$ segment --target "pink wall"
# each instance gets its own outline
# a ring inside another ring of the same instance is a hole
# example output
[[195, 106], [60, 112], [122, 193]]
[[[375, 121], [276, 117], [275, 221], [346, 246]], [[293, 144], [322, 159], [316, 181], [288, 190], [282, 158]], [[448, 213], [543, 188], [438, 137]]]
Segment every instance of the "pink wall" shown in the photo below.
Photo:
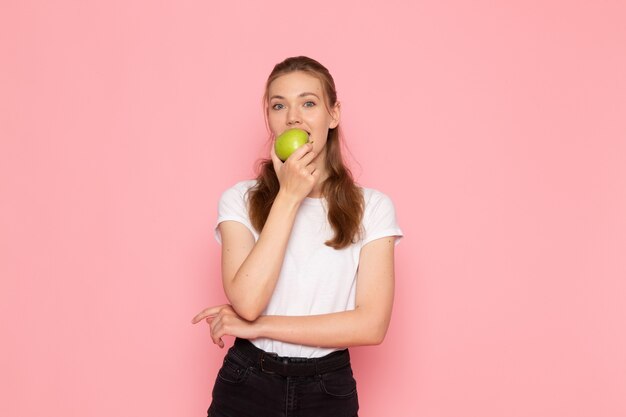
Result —
[[363, 416], [478, 417], [626, 416], [626, 52], [626, 4], [621, 1], [317, 1], [312, 3], [236, 1], [21, 1], [0, 5], [0, 335], [0, 416], [205, 416], [214, 376], [224, 352], [212, 346], [206, 328], [188, 323], [197, 310], [223, 300], [219, 279], [219, 248], [211, 235], [220, 191], [251, 174], [253, 162], [265, 148], [265, 132], [260, 105], [263, 83], [273, 64], [289, 55], [309, 54], [327, 65], [335, 76], [343, 106], [345, 131], [361, 183], [384, 190], [394, 199], [406, 237], [397, 250], [397, 297], [391, 329], [383, 346], [353, 349]]

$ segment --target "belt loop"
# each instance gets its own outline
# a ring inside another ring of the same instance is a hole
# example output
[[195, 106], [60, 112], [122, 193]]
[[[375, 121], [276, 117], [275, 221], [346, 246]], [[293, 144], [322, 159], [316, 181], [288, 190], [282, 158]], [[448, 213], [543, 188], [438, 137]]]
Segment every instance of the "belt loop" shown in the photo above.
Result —
[[259, 356], [259, 369], [264, 372], [264, 357], [265, 355], [262, 351]]

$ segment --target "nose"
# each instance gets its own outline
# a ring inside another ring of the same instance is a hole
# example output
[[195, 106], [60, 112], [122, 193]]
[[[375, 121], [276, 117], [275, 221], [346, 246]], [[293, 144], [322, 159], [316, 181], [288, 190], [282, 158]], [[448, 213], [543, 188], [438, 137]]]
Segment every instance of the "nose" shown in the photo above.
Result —
[[296, 125], [301, 123], [301, 117], [298, 109], [293, 107], [292, 106], [289, 110], [287, 117], [287, 124], [290, 126]]

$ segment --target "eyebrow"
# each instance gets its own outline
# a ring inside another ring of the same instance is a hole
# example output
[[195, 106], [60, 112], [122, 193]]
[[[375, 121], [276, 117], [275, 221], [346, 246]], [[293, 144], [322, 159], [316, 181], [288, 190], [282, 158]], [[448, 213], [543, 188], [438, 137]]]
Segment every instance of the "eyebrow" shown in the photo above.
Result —
[[[298, 95], [298, 97], [314, 96], [315, 97], [319, 99], [321, 98], [316, 94], [311, 92], [304, 92]], [[275, 96], [270, 97], [270, 100], [275, 99], [286, 99], [282, 96], [278, 95], [273, 95]]]

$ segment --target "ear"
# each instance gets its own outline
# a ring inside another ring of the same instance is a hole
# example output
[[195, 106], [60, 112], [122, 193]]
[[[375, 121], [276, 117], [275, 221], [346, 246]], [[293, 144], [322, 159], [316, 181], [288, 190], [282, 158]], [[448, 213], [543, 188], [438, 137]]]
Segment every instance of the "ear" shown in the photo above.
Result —
[[331, 125], [330, 123], [329, 129], [333, 129], [337, 127], [340, 121], [341, 115], [341, 105], [339, 101], [338, 100], [331, 110], [330, 114], [332, 118]]

